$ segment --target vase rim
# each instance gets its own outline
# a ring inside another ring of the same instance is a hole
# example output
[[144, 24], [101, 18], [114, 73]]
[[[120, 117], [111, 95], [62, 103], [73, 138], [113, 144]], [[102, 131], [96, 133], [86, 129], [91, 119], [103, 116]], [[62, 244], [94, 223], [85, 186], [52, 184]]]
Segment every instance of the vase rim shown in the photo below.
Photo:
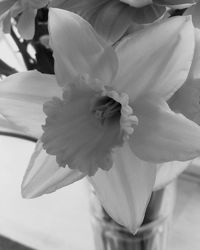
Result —
[[[152, 232], [152, 228], [158, 228], [160, 224], [162, 224], [166, 219], [167, 221], [168, 216], [167, 214], [163, 216], [158, 218], [153, 221], [150, 222], [143, 225], [137, 230], [136, 234], [137, 234], [141, 233], [145, 231], [148, 231]], [[130, 232], [123, 226], [114, 222], [113, 220], [113, 222], [102, 220], [101, 218], [97, 217], [94, 218], [100, 222], [100, 223], [109, 228], [112, 229], [118, 230], [123, 232], [127, 232], [128, 231], [131, 235], [131, 232]]]

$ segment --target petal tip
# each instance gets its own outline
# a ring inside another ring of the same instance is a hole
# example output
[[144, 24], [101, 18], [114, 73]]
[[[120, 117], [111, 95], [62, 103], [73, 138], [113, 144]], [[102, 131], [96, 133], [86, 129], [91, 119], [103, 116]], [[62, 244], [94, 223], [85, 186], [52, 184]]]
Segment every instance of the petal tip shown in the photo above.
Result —
[[39, 189], [41, 188], [33, 188], [32, 184], [31, 186], [32, 183], [27, 183], [25, 186], [23, 182], [22, 181], [21, 188], [21, 195], [23, 199], [30, 199], [37, 198], [45, 194], [47, 192], [45, 192], [41, 190]]
[[38, 197], [36, 196], [38, 195], [35, 195], [29, 192], [28, 191], [26, 187], [21, 187], [21, 195], [23, 199], [30, 199]]
[[62, 13], [63, 14], [64, 12], [65, 15], [78, 16], [78, 15], [67, 10], [56, 8], [54, 8], [50, 7], [49, 10], [49, 15], [53, 16], [51, 15], [58, 15], [56, 14], [60, 15]]

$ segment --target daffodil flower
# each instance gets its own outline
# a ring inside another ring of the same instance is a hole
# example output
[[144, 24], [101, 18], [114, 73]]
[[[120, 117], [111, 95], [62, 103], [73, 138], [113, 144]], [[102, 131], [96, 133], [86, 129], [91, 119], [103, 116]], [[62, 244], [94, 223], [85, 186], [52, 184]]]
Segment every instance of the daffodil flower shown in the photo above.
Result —
[[55, 76], [42, 74], [36, 71], [20, 73], [10, 76], [0, 83], [0, 112], [7, 118], [39, 138], [22, 183], [22, 195], [28, 199], [52, 192], [87, 176], [94, 188], [105, 209], [114, 220], [128, 228], [131, 232], [135, 232], [142, 222], [147, 204], [155, 184], [157, 167], [160, 163], [174, 161], [186, 161], [192, 159], [200, 154], [200, 129], [198, 125], [181, 114], [174, 113], [169, 107], [166, 101], [182, 86], [186, 79], [192, 62], [195, 44], [194, 37], [194, 29], [190, 17], [176, 17], [138, 32], [122, 41], [115, 50], [102, 40], [89, 24], [77, 15], [60, 9], [50, 9], [49, 20], [50, 43], [53, 50], [55, 61]]
[[18, 30], [21, 35], [24, 39], [32, 39], [34, 35], [35, 27], [35, 17], [38, 9], [43, 7], [48, 4], [48, 0], [1, 0], [0, 3], [0, 21], [3, 27], [4, 32], [9, 33], [10, 31], [11, 21], [11, 17], [15, 17], [19, 15], [20, 13], [19, 19], [17, 23]]
[[143, 24], [148, 24], [160, 19], [166, 16], [167, 8], [186, 8], [196, 3], [197, 0], [51, 0], [51, 6], [68, 10], [72, 11], [79, 14], [85, 19], [90, 22], [97, 32], [105, 39], [111, 43], [114, 43], [120, 39], [124, 35], [131, 32], [143, 27]]

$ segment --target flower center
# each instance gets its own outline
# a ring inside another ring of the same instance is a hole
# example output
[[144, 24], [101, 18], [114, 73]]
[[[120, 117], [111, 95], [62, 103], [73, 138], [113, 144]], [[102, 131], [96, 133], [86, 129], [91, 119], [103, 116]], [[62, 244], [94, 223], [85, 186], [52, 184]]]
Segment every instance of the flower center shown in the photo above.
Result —
[[95, 98], [95, 102], [94, 100], [91, 110], [91, 111], [95, 118], [99, 121], [102, 126], [109, 126], [117, 123], [120, 127], [121, 134], [122, 138], [122, 141], [129, 138], [129, 136], [133, 133], [134, 129], [133, 126], [138, 124], [138, 120], [136, 116], [133, 115], [133, 111], [131, 107], [129, 105], [129, 98], [127, 94], [125, 93], [119, 93], [112, 89], [109, 89], [109, 87], [105, 86], [102, 92], [102, 95]]
[[109, 122], [109, 121], [117, 119], [119, 120], [120, 118], [121, 104], [117, 102], [113, 99], [107, 96], [106, 96], [97, 100], [92, 110], [92, 112], [97, 119], [99, 120], [102, 125], [107, 121]]

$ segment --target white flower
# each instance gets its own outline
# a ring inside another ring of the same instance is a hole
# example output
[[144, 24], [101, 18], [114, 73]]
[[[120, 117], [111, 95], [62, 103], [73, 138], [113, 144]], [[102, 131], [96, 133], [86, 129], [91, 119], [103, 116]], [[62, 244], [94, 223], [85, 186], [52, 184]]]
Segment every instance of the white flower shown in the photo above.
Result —
[[171, 8], [176, 8], [180, 9], [188, 7], [195, 4], [198, 0], [51, 0], [50, 5], [57, 8], [62, 8], [66, 10], [72, 11], [80, 15], [89, 22], [100, 35], [110, 43], [114, 43], [122, 37], [128, 33], [132, 32], [143, 27], [144, 24], [149, 24], [166, 17], [167, 10]]
[[32, 39], [34, 35], [35, 29], [35, 18], [37, 11], [37, 9], [41, 8], [47, 5], [48, 1], [49, 0], [3, 0], [1, 1], [0, 2], [0, 21], [3, 27], [4, 32], [9, 33], [10, 31], [11, 21], [11, 17], [15, 17], [19, 15], [20, 13], [19, 19], [17, 24], [18, 30], [21, 35], [24, 39]]
[[[194, 50], [194, 29], [189, 17], [177, 17], [138, 32], [122, 41], [115, 51], [100, 38], [89, 24], [77, 15], [63, 10], [50, 9], [49, 26], [51, 46], [54, 52], [56, 77], [39, 73], [35, 71], [12, 75], [0, 83], [0, 110], [8, 119], [25, 128], [34, 135], [40, 137], [33, 154], [22, 184], [22, 193], [24, 197], [36, 197], [56, 190], [88, 175], [104, 207], [111, 217], [119, 223], [127, 227], [131, 232], [135, 232], [142, 222], [144, 215], [155, 181], [158, 163], [173, 161], [186, 161], [194, 158], [200, 154], [200, 129], [198, 125], [180, 114], [176, 114], [169, 108], [167, 101], [185, 82], [192, 62]], [[43, 103], [47, 121], [41, 108]], [[42, 130], [40, 126], [45, 123]]]

